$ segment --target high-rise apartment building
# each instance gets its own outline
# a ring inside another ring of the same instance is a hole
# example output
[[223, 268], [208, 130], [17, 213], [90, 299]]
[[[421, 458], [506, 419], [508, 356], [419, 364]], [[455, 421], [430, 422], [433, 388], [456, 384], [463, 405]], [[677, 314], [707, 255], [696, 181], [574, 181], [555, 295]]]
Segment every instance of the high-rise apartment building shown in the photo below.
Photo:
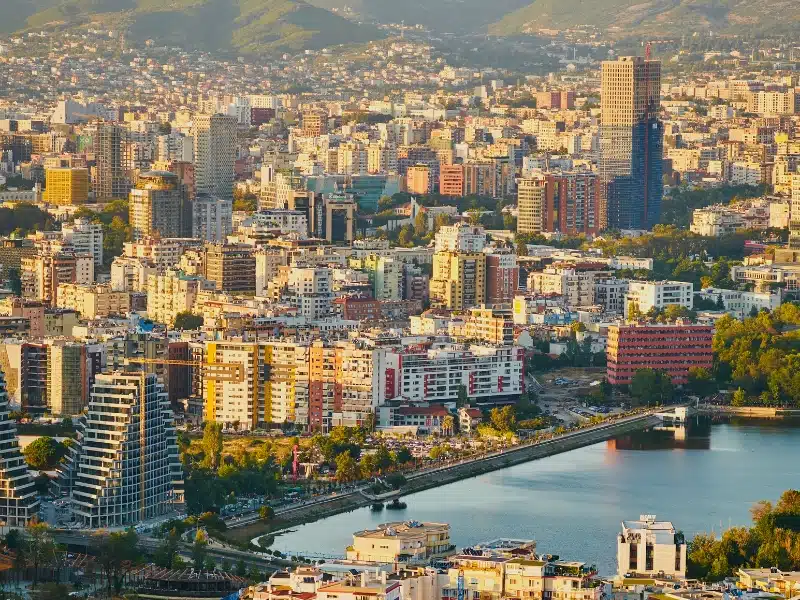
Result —
[[196, 197], [191, 203], [191, 234], [193, 238], [212, 243], [224, 243], [232, 230], [233, 201], [229, 198], [221, 198], [203, 194]]
[[599, 175], [601, 182], [601, 228], [626, 229], [649, 229], [658, 222], [663, 192], [662, 174], [663, 138], [663, 124], [659, 118], [660, 104], [661, 62], [631, 56], [602, 62], [601, 83], [601, 109]]
[[302, 115], [302, 135], [305, 137], [317, 137], [327, 133], [327, 115], [323, 112], [319, 110], [307, 110]]
[[598, 233], [600, 224], [600, 182], [595, 173], [584, 171], [544, 173], [544, 180], [546, 194], [543, 218], [543, 227], [545, 232], [557, 232], [573, 235]]
[[463, 197], [465, 194], [465, 180], [464, 165], [456, 164], [454, 165], [441, 165], [440, 170], [439, 193], [444, 196]]
[[463, 223], [453, 225], [441, 226], [435, 237], [435, 252], [453, 252], [476, 253], [483, 251], [486, 245], [486, 232], [481, 226], [473, 226]]
[[39, 503], [34, 483], [28, 472], [28, 467], [20, 449], [14, 421], [9, 418], [9, 400], [6, 388], [5, 376], [0, 369], [0, 522], [7, 526], [16, 527], [25, 526], [38, 511]]
[[254, 294], [256, 289], [255, 280], [255, 271], [256, 263], [252, 247], [243, 245], [207, 244], [205, 250], [205, 277], [216, 285], [216, 290], [225, 292]]
[[71, 224], [66, 224], [62, 226], [62, 237], [64, 241], [71, 245], [76, 253], [84, 255], [89, 254], [93, 255], [95, 267], [103, 265], [103, 243], [104, 237], [102, 224], [90, 222], [88, 219], [77, 219]]
[[94, 280], [94, 257], [90, 254], [78, 254], [73, 251], [43, 251], [35, 256], [23, 257], [21, 263], [21, 275], [24, 297], [49, 303], [53, 306], [57, 305], [58, 285], [64, 283], [91, 284]]
[[486, 252], [486, 294], [485, 301], [487, 305], [511, 304], [517, 292], [519, 285], [519, 270], [516, 253], [507, 249], [494, 249]]
[[544, 181], [540, 178], [524, 178], [519, 181], [517, 193], [518, 218], [517, 223], [517, 233], [530, 234], [540, 234], [544, 229], [544, 214], [546, 199], [546, 191]]
[[432, 307], [444, 308], [457, 311], [462, 310], [485, 303], [486, 271], [486, 255], [481, 252], [472, 253], [444, 251], [434, 254], [432, 277], [430, 281], [430, 298]]
[[426, 165], [415, 165], [408, 168], [406, 176], [406, 186], [408, 193], [413, 194], [424, 195], [431, 192], [433, 180], [431, 176], [431, 169]]
[[126, 197], [130, 189], [129, 168], [129, 147], [128, 140], [130, 132], [124, 126], [108, 123], [102, 123], [97, 126], [95, 145], [96, 166], [94, 173], [93, 187], [96, 201], [102, 202]]
[[47, 363], [48, 407], [51, 414], [61, 416], [69, 416], [78, 415], [84, 408], [88, 393], [88, 387], [89, 377], [86, 344], [57, 339], [50, 342], [47, 347]]
[[216, 114], [212, 115], [197, 114], [194, 121], [195, 175], [195, 189], [197, 194], [206, 194], [223, 198], [232, 198], [234, 183], [234, 165], [236, 157], [236, 143], [237, 119], [231, 116]]
[[48, 168], [45, 172], [46, 187], [43, 196], [43, 202], [60, 205], [72, 205], [86, 203], [88, 199], [89, 187], [89, 177], [87, 168]]
[[186, 189], [176, 174], [166, 171], [150, 171], [140, 175], [136, 187], [130, 191], [129, 206], [129, 217], [134, 241], [153, 236], [169, 238], [177, 238], [189, 236], [191, 228], [188, 218], [190, 208]]
[[183, 505], [183, 470], [179, 459], [173, 416], [164, 387], [153, 374], [116, 372], [98, 375], [92, 390], [87, 417], [83, 422], [79, 445], [70, 457], [73, 471], [72, 516], [88, 528], [125, 526], [172, 512]]

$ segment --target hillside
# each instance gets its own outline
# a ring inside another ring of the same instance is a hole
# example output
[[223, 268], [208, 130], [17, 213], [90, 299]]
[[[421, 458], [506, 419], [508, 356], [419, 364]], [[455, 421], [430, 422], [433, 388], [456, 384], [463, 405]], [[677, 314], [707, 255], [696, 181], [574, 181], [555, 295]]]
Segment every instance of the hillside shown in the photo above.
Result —
[[136, 42], [151, 39], [164, 44], [209, 51], [234, 51], [248, 53], [290, 52], [342, 44], [361, 43], [384, 36], [376, 27], [357, 24], [329, 11], [301, 0], [6, 0], [17, 10], [8, 12], [18, 15], [12, 20], [0, 19], [0, 33], [8, 33], [26, 28], [37, 28], [54, 25], [70, 26], [98, 22], [116, 27], [126, 27], [129, 39]]
[[632, 34], [680, 34], [688, 32], [712, 30], [717, 33], [751, 33], [764, 32], [781, 33], [800, 30], [800, 3], [795, 0], [569, 0], [535, 0], [526, 6], [510, 13], [490, 27], [490, 32], [497, 35], [510, 35], [532, 32], [542, 28], [561, 29], [578, 25], [592, 25], [608, 29], [609, 33]]
[[496, 21], [504, 15], [529, 4], [530, 0], [349, 0], [308, 0], [311, 4], [331, 10], [335, 9], [341, 11], [347, 8], [349, 14], [380, 23], [397, 23], [404, 22], [408, 25], [420, 24], [434, 31], [445, 32], [461, 32], [486, 31], [487, 26]]

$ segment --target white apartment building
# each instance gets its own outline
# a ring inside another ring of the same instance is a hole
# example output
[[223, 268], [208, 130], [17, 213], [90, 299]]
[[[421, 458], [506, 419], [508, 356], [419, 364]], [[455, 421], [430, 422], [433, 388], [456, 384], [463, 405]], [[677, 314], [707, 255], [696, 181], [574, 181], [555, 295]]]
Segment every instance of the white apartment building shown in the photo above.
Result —
[[16, 527], [24, 527], [38, 511], [39, 503], [35, 486], [32, 478], [29, 474], [27, 464], [19, 447], [19, 441], [17, 436], [15, 422], [9, 418], [9, 400], [6, 388], [5, 374], [0, 369], [0, 521], [7, 526]]
[[308, 233], [308, 224], [306, 214], [301, 211], [282, 209], [273, 209], [269, 210], [263, 210], [250, 215], [246, 221], [240, 227], [240, 229], [247, 229], [250, 223], [261, 226], [267, 229], [277, 229], [283, 234], [296, 233], [303, 237], [307, 237]]
[[89, 254], [93, 256], [95, 266], [101, 266], [103, 262], [103, 229], [101, 224], [91, 222], [87, 219], [77, 219], [71, 224], [62, 226], [62, 239], [73, 247], [76, 254]]
[[675, 281], [629, 281], [629, 288], [625, 298], [624, 315], [625, 319], [629, 319], [632, 306], [636, 306], [641, 313], [645, 314], [653, 308], [660, 310], [672, 305], [682, 306], [688, 309], [693, 308], [693, 284]]
[[192, 211], [192, 236], [196, 239], [214, 243], [224, 243], [232, 230], [233, 203], [231, 198], [223, 198], [202, 194], [198, 194], [191, 203]]
[[322, 318], [330, 314], [333, 298], [331, 269], [326, 267], [291, 267], [288, 274], [287, 289], [289, 301], [297, 307], [300, 315], [312, 319]]
[[275, 249], [261, 248], [254, 253], [256, 261], [256, 290], [255, 295], [258, 297], [264, 297], [267, 293], [269, 284], [279, 275], [279, 267], [286, 266], [287, 258], [285, 254], [280, 251]]
[[404, 264], [398, 260], [382, 257], [378, 257], [374, 274], [374, 297], [378, 300], [403, 300]]
[[160, 268], [169, 268], [178, 264], [183, 254], [187, 249], [202, 248], [203, 243], [193, 238], [144, 238], [135, 242], [125, 242], [122, 256], [141, 259]]
[[595, 282], [612, 276], [612, 271], [577, 268], [570, 265], [556, 265], [548, 267], [543, 272], [533, 272], [529, 274], [527, 282], [528, 291], [543, 294], [554, 294], [563, 296], [566, 304], [570, 307], [591, 306], [595, 301]]
[[738, 229], [744, 227], [745, 223], [742, 213], [736, 211], [724, 206], [718, 205], [694, 210], [692, 222], [690, 226], [690, 231], [695, 234], [710, 237], [719, 237], [733, 233]]
[[213, 289], [213, 284], [198, 277], [184, 275], [181, 271], [170, 269], [163, 273], [149, 275], [147, 283], [147, 314], [149, 318], [159, 323], [172, 324], [178, 313], [192, 311], [199, 292], [205, 289]]
[[766, 310], [771, 311], [779, 307], [782, 301], [780, 291], [776, 293], [768, 292], [750, 292], [711, 287], [703, 289], [698, 295], [703, 298], [716, 302], [722, 301], [725, 311], [740, 319], [745, 319], [755, 308], [755, 311]]
[[606, 312], [619, 314], [623, 314], [625, 309], [625, 301], [629, 286], [629, 280], [613, 278], [614, 277], [595, 282], [594, 295], [594, 303], [603, 307]]
[[404, 349], [388, 351], [386, 356], [387, 380], [386, 384], [387, 398], [402, 397], [412, 401], [441, 402], [457, 400], [459, 387], [464, 385], [470, 398], [490, 403], [498, 397], [521, 394], [524, 390], [523, 370], [524, 350], [516, 346], [437, 344], [428, 350]]
[[158, 273], [157, 267], [145, 259], [126, 256], [119, 256], [114, 259], [111, 266], [111, 286], [114, 291], [141, 292], [146, 292], [148, 279], [150, 276]]
[[652, 576], [657, 575], [664, 575], [683, 579], [686, 574], [686, 557], [687, 545], [682, 533], [678, 533], [670, 521], [657, 521], [655, 515], [641, 515], [639, 520], [623, 521], [617, 545], [618, 574], [621, 578], [628, 574]]
[[71, 510], [74, 518], [87, 527], [112, 527], [129, 525], [176, 511], [183, 505], [183, 470], [179, 460], [173, 416], [166, 391], [154, 374], [109, 373], [96, 376], [83, 429], [80, 446], [73, 455], [74, 479]]
[[435, 252], [453, 252], [469, 254], [478, 253], [482, 252], [486, 244], [486, 235], [485, 230], [481, 227], [472, 226], [462, 223], [450, 226], [444, 226], [440, 228], [435, 237]]
[[741, 265], [732, 266], [730, 277], [737, 283], [754, 283], [756, 292], [769, 292], [773, 285], [783, 285], [787, 291], [800, 289], [800, 266], [792, 264], [785, 265], [757, 265], [753, 266]]
[[736, 161], [731, 164], [730, 177], [730, 182], [735, 185], [749, 185], [756, 186], [765, 183], [764, 168], [761, 163], [745, 161]]

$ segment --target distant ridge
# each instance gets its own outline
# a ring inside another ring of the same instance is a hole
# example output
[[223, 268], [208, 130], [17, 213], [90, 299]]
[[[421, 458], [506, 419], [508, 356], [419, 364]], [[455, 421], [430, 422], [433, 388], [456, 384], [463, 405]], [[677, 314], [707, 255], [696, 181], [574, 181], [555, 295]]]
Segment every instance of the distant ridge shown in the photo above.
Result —
[[721, 34], [780, 34], [800, 31], [800, 2], [795, 0], [566, 0], [534, 0], [533, 2], [500, 18], [488, 30], [494, 35], [512, 35], [536, 32], [541, 29], [563, 29], [585, 24], [602, 28], [612, 35], [679, 35], [700, 31], [711, 31]]
[[132, 41], [151, 39], [159, 43], [191, 49], [213, 51], [234, 51], [248, 54], [299, 51], [343, 44], [357, 44], [384, 37], [383, 33], [374, 26], [358, 24], [303, 0], [3, 0], [11, 3], [11, 10], [2, 12], [15, 15], [13, 19], [0, 19], [0, 33], [11, 33], [24, 29], [57, 26], [71, 27], [95, 23], [111, 27], [125, 27]]

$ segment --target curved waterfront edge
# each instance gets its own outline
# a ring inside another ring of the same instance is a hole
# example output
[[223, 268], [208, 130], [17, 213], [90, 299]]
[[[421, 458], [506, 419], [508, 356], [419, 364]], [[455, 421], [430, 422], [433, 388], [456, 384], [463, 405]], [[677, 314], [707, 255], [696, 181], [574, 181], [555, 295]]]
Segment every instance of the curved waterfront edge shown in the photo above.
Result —
[[[407, 484], [393, 496], [405, 496], [498, 470], [598, 443], [624, 434], [649, 428], [662, 422], [659, 417], [650, 412], [564, 434], [556, 438], [503, 450], [455, 464], [438, 467], [407, 475]], [[275, 535], [288, 528], [317, 521], [338, 514], [369, 506], [373, 501], [362, 494], [359, 489], [350, 493], [315, 504], [291, 508], [278, 512], [274, 521], [267, 523], [256, 520], [228, 532], [227, 536], [240, 542], [247, 542], [267, 534]]]

